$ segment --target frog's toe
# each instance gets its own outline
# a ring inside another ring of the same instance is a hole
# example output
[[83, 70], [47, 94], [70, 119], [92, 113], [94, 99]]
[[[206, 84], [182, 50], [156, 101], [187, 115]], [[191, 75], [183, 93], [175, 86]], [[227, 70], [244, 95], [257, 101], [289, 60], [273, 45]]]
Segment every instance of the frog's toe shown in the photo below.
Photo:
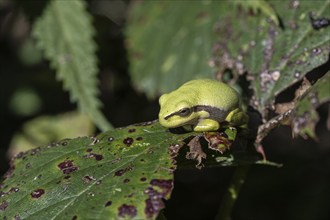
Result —
[[227, 116], [225, 120], [231, 124], [235, 126], [238, 126], [242, 128], [247, 128], [247, 124], [249, 119], [248, 115], [241, 110], [241, 109], [238, 108], [230, 112]]

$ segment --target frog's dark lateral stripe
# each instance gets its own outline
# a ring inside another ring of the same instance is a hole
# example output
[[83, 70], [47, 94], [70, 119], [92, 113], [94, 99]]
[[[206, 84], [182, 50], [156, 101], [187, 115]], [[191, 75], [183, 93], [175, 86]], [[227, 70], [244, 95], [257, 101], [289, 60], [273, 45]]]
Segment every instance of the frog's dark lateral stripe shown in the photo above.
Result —
[[[228, 114], [230, 112], [219, 108], [205, 105], [196, 105], [198, 106], [191, 107], [189, 110], [192, 112], [206, 111], [207, 112], [210, 114], [210, 119], [213, 119], [217, 121], [223, 121], [226, 117]], [[179, 115], [180, 114], [180, 110], [169, 115], [164, 118], [166, 120], [175, 115]]]

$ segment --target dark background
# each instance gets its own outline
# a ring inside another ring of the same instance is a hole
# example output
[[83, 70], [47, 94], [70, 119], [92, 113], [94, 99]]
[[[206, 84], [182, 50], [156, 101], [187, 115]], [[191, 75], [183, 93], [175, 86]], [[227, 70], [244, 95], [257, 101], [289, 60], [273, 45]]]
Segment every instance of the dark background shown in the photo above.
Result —
[[[330, 219], [330, 134], [326, 127], [326, 122], [329, 112], [329, 104], [324, 104], [318, 110], [321, 119], [316, 128], [317, 140], [304, 140], [300, 138], [292, 139], [290, 127], [281, 127], [273, 130], [263, 143], [268, 159], [285, 165], [281, 168], [262, 166], [252, 166], [233, 211], [233, 219]], [[0, 113], [1, 126], [0, 151], [0, 171], [1, 177], [9, 167], [9, 161], [6, 157], [6, 152], [14, 133], [20, 130], [22, 125], [27, 121], [39, 115], [53, 115], [76, 109], [76, 105], [69, 102], [69, 96], [67, 92], [63, 91], [61, 82], [56, 81], [54, 72], [49, 69], [48, 62], [44, 60], [32, 65], [27, 65], [22, 62], [19, 56], [20, 47], [30, 35], [31, 23], [40, 15], [47, 1], [25, 1], [7, 1], [8, 3], [0, 5], [0, 73], [1, 104]], [[89, 8], [94, 17], [94, 23], [97, 30], [96, 40], [99, 46], [98, 54], [100, 73], [100, 98], [104, 104], [103, 110], [106, 116], [115, 127], [123, 126], [138, 122], [147, 121], [157, 118], [159, 108], [157, 100], [148, 100], [145, 95], [134, 90], [130, 84], [129, 65], [124, 43], [125, 12], [126, 8], [121, 8], [123, 16], [118, 18], [115, 22], [94, 12], [90, 0]], [[214, 219], [235, 168], [178, 169], [175, 173], [175, 187], [171, 199], [166, 202], [165, 216], [169, 219]], [[32, 115], [22, 116], [16, 114], [8, 107], [14, 91], [23, 87], [29, 87], [34, 89], [42, 101], [42, 107]], [[27, 19], [24, 24], [17, 25], [21, 13], [25, 14]]]

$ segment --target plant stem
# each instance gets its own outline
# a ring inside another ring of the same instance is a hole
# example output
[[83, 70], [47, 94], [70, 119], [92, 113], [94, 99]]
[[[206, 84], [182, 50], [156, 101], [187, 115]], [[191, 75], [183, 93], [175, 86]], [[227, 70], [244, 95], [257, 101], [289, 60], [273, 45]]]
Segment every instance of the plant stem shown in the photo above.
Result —
[[220, 208], [219, 206], [219, 210], [215, 218], [217, 220], [231, 220], [231, 215], [234, 204], [237, 199], [241, 188], [244, 183], [245, 180], [250, 167], [249, 165], [245, 166], [240, 166], [235, 169], [232, 179], [222, 203]]

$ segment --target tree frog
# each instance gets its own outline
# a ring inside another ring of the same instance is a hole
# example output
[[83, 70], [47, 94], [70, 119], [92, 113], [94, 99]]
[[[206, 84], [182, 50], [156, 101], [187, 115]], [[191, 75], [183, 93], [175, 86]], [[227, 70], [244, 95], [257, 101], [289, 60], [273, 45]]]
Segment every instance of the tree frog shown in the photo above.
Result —
[[232, 126], [247, 127], [248, 117], [242, 110], [240, 107], [240, 98], [238, 93], [231, 87], [225, 83], [209, 79], [195, 79], [187, 82], [177, 89], [167, 94], [162, 95], [159, 100], [160, 106], [159, 121], [162, 126], [169, 128], [173, 128], [183, 126], [185, 129], [204, 132], [205, 131], [217, 131], [220, 127], [220, 122], [226, 122]]

